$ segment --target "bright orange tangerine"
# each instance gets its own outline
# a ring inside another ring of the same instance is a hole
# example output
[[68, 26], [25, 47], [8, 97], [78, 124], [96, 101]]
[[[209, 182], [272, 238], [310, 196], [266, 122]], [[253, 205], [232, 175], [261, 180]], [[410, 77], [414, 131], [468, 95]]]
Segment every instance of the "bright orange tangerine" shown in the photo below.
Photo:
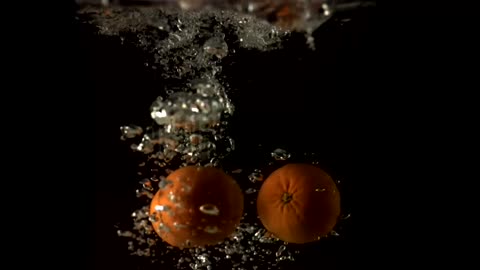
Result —
[[234, 232], [239, 224], [243, 214], [244, 200], [243, 193], [234, 179], [220, 170], [212, 167], [187, 166], [176, 170], [167, 177], [162, 186], [153, 198], [150, 207], [150, 214], [154, 215], [155, 219], [152, 223], [154, 229], [163, 240], [173, 246], [182, 248], [189, 247], [198, 247], [216, 244], [222, 241]]
[[296, 243], [305, 243], [315, 241], [331, 232], [336, 224], [338, 218], [340, 214], [340, 195], [335, 183], [329, 175], [320, 168], [306, 164], [288, 164], [274, 171], [265, 181], [259, 191], [257, 202], [257, 209], [260, 220], [266, 229], [280, 239], [287, 242]]

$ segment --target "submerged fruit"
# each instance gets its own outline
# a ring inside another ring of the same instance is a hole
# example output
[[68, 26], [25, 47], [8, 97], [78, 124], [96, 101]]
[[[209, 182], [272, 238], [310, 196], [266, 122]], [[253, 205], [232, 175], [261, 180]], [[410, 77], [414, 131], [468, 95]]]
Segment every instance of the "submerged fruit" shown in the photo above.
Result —
[[305, 164], [288, 164], [274, 171], [264, 182], [259, 192], [257, 202], [257, 209], [260, 220], [267, 230], [283, 241], [294, 243], [305, 243], [315, 241], [320, 237], [325, 235], [332, 231], [337, 221], [340, 211], [340, 195], [335, 183], [329, 175], [321, 169], [311, 165]]
[[153, 198], [150, 207], [150, 212], [154, 229], [163, 240], [173, 246], [182, 248], [187, 247], [196, 247], [220, 243], [227, 237], [234, 232], [243, 214], [244, 197], [242, 192], [235, 180], [219, 169], [209, 167], [187, 166], [179, 169], [170, 174], [161, 185], [159, 190]]

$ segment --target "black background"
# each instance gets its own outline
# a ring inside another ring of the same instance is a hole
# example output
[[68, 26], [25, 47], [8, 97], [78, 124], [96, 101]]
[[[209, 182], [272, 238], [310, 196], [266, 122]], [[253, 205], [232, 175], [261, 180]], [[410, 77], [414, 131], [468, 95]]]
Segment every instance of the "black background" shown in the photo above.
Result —
[[[354, 204], [351, 154], [353, 128], [360, 120], [354, 105], [363, 92], [368, 92], [373, 75], [369, 69], [373, 57], [375, 16], [373, 8], [364, 8], [337, 15], [315, 32], [317, 49], [314, 53], [307, 50], [301, 37], [293, 38], [282, 51], [270, 53], [236, 53], [237, 59], [226, 59], [236, 63], [223, 69], [230, 79], [229, 86], [239, 89], [230, 95], [237, 108], [232, 124], [232, 132], [237, 144], [235, 155], [228, 162], [244, 168], [253, 168], [263, 161], [270, 150], [278, 147], [289, 149], [298, 160], [304, 152], [315, 152], [323, 167], [337, 179], [341, 179], [342, 200], [344, 213], [351, 212]], [[155, 88], [158, 78], [145, 70], [142, 58], [134, 51], [128, 51], [113, 43], [93, 37], [89, 30], [78, 26], [75, 32], [81, 45], [77, 60], [81, 68], [83, 80], [82, 84], [95, 91], [95, 156], [96, 160], [95, 187], [95, 207], [93, 245], [89, 269], [146, 269], [138, 259], [128, 256], [126, 241], [116, 236], [116, 224], [129, 224], [131, 211], [137, 208], [134, 191], [137, 187], [137, 164], [127, 144], [119, 140], [119, 127], [127, 124], [150, 125], [149, 107], [154, 98], [159, 95]], [[353, 224], [356, 218], [354, 213], [351, 219], [346, 222], [339, 238], [305, 246], [292, 269], [350, 269], [353, 244]], [[351, 18], [349, 22], [340, 22], [344, 18]], [[264, 149], [257, 149], [261, 143]]]

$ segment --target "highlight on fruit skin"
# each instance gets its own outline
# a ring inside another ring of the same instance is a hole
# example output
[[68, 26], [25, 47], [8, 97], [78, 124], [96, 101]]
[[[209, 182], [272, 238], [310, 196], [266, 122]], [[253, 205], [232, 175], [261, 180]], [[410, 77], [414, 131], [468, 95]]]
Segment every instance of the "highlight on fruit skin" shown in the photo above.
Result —
[[200, 247], [219, 243], [232, 234], [238, 226], [243, 215], [244, 199], [242, 191], [234, 179], [220, 170], [212, 167], [187, 166], [174, 171], [164, 180], [160, 184], [160, 188], [153, 198], [150, 205], [150, 212], [152, 225], [155, 231], [164, 241], [173, 246], [181, 248]]
[[340, 213], [340, 194], [334, 181], [326, 172], [319, 168], [308, 164], [288, 164], [273, 172], [264, 182], [258, 193], [257, 204], [257, 210], [259, 218], [266, 229], [281, 240], [287, 242], [301, 244], [315, 241], [331, 232], [336, 224]]

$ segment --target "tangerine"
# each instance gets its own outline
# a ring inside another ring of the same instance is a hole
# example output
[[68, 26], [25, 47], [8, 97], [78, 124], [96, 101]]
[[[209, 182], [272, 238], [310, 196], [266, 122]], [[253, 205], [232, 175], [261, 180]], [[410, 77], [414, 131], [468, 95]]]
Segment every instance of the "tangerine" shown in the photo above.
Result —
[[239, 186], [234, 179], [219, 169], [211, 167], [187, 166], [174, 171], [161, 183], [161, 187], [152, 199], [150, 206], [150, 213], [153, 218], [152, 223], [154, 230], [164, 241], [173, 246], [181, 248], [190, 247], [200, 247], [219, 243], [234, 232], [243, 215], [244, 201], [243, 194]]
[[335, 183], [329, 175], [321, 169], [312, 165], [306, 164], [288, 164], [273, 172], [264, 182], [259, 191], [257, 202], [257, 210], [259, 218], [266, 229], [281, 240], [293, 243], [305, 243], [315, 241], [332, 231], [340, 214], [340, 195]]

